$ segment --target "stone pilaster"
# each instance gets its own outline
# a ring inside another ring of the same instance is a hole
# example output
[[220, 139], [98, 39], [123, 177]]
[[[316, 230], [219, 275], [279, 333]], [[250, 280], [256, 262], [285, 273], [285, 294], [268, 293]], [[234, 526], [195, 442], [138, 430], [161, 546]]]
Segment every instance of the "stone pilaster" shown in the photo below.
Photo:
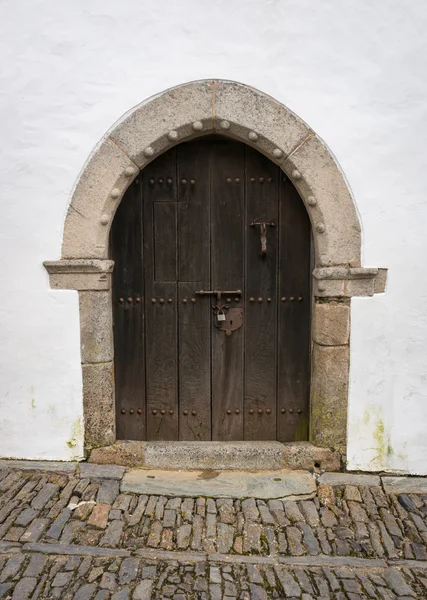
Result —
[[349, 303], [339, 302], [327, 299], [317, 300], [314, 305], [313, 324], [312, 380], [311, 391], [311, 433], [310, 438], [313, 443], [323, 447], [331, 447], [345, 454], [347, 438], [347, 416], [349, 369], [349, 352], [350, 308]]

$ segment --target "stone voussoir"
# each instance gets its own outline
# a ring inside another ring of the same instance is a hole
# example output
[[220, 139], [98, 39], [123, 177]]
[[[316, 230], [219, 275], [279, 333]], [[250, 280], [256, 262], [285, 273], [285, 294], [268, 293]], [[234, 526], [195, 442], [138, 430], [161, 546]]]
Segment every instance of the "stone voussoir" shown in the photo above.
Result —
[[107, 257], [108, 253], [109, 226], [122, 197], [127, 188], [139, 172], [138, 168], [113, 140], [107, 138], [92, 154], [81, 175], [74, 192], [70, 205], [64, 228], [62, 251], [62, 258], [97, 258], [102, 259]]
[[[173, 145], [182, 141], [186, 141], [192, 137], [213, 131], [213, 114], [212, 105], [215, 82], [207, 80], [195, 82], [170, 89], [156, 97], [151, 98], [137, 106], [124, 120], [115, 127], [110, 136], [140, 168], [144, 167], [148, 162]], [[175, 132], [172, 138], [171, 132]]]

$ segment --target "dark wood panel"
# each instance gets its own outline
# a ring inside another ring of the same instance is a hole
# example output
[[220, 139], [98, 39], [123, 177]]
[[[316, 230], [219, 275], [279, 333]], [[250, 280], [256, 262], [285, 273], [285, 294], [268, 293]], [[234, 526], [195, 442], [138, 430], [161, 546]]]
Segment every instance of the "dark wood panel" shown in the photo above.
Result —
[[195, 292], [200, 289], [208, 289], [210, 285], [210, 227], [209, 162], [210, 144], [204, 141], [180, 146], [177, 153], [178, 171], [178, 246], [179, 300], [178, 309], [179, 321], [179, 439], [184, 440], [211, 440], [211, 350], [210, 345], [211, 307], [211, 298], [196, 296]]
[[[150, 295], [146, 294], [146, 360], [147, 440], [178, 440], [178, 375], [177, 338], [177, 306], [176, 283], [153, 283]], [[152, 298], [157, 299], [154, 304]]]
[[[244, 292], [244, 145], [225, 141], [212, 143], [211, 168], [211, 262], [212, 271], [211, 280], [212, 289], [232, 290], [240, 289]], [[228, 336], [212, 324], [212, 440], [243, 440], [243, 347], [244, 331], [242, 327]], [[231, 300], [232, 306], [241, 306], [241, 302], [236, 303], [232, 296]]]
[[[276, 440], [277, 357], [277, 272], [278, 232], [279, 168], [265, 157], [252, 149], [247, 148], [245, 181], [246, 189], [246, 283], [245, 306], [245, 392], [244, 415], [244, 440]], [[265, 256], [261, 256], [261, 227], [259, 223], [266, 223], [267, 251]]]
[[111, 229], [111, 255], [115, 263], [112, 296], [114, 333], [117, 439], [144, 439], [146, 424], [145, 405], [144, 338], [144, 298], [142, 252], [142, 220], [141, 183], [138, 177], [130, 187], [118, 209]]
[[[210, 363], [210, 337], [211, 311], [209, 299], [205, 297], [201, 298], [194, 295], [195, 283], [179, 283], [179, 418], [179, 439], [199, 441], [211, 439], [211, 401], [210, 380], [211, 376]], [[203, 285], [197, 284], [200, 289]]]
[[166, 202], [153, 202], [154, 257], [154, 279], [158, 282], [168, 282], [175, 281], [177, 276], [177, 202]]
[[278, 430], [277, 437], [279, 441], [308, 440], [309, 412], [310, 356], [310, 324], [311, 304], [310, 281], [310, 245], [311, 239], [309, 219], [302, 201], [290, 181], [286, 180], [281, 182], [280, 215], [280, 287], [279, 322], [279, 355], [278, 366], [279, 378], [278, 401]]
[[[146, 254], [145, 267], [145, 309], [146, 331], [146, 388], [147, 410], [147, 440], [178, 440], [178, 383], [177, 324], [176, 237], [172, 243], [172, 252], [161, 255], [169, 266], [164, 267], [170, 269], [171, 262], [175, 264], [174, 273], [166, 273], [173, 281], [155, 281], [154, 277], [162, 273], [162, 265], [157, 264], [158, 258], [154, 252], [157, 242], [157, 235], [166, 242], [167, 236], [176, 232], [176, 174], [175, 151], [160, 157], [145, 169], [143, 188], [144, 218], [144, 246]], [[154, 218], [162, 214], [169, 217], [162, 222], [159, 217], [157, 223]], [[172, 183], [167, 183], [167, 176], [171, 173]]]
[[203, 286], [208, 286], [210, 282], [210, 193], [209, 164], [210, 146], [209, 142], [199, 142], [191, 144], [183, 144], [177, 151], [178, 169], [178, 228], [179, 260], [178, 279], [182, 282], [203, 282]]

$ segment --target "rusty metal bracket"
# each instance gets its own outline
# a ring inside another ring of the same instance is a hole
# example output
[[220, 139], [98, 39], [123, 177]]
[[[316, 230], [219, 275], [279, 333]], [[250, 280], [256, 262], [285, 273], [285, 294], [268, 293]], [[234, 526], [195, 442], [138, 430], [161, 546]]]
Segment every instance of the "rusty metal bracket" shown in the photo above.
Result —
[[265, 258], [267, 251], [267, 226], [275, 227], [275, 222], [263, 222], [255, 220], [250, 223], [250, 227], [260, 226], [260, 230], [261, 252], [261, 258]]
[[225, 314], [225, 320], [221, 321], [216, 320], [216, 327], [222, 331], [223, 331], [229, 336], [234, 331], [242, 327], [243, 323], [243, 308], [229, 308]]
[[[243, 309], [238, 308], [236, 309], [230, 309], [229, 304], [222, 304], [221, 300], [223, 295], [229, 296], [233, 295], [242, 296], [242, 290], [199, 290], [194, 293], [197, 295], [215, 295], [217, 302], [212, 305], [213, 312], [216, 317], [215, 323], [216, 327], [226, 332], [227, 335], [231, 335], [231, 332], [241, 327], [243, 322]], [[241, 310], [241, 314], [237, 312]], [[240, 318], [240, 325], [238, 324]]]

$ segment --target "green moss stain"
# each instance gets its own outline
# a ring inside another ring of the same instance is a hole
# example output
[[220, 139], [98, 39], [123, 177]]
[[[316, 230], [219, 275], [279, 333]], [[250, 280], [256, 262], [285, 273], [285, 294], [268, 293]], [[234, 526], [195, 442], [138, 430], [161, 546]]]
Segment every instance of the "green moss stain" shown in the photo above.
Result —
[[378, 461], [380, 464], [380, 466], [385, 466], [385, 463], [387, 452], [389, 445], [385, 440], [385, 431], [383, 419], [377, 418], [375, 428], [373, 432], [373, 437], [375, 441], [375, 447], [377, 454], [374, 460]]
[[35, 391], [34, 386], [31, 386], [30, 389], [30, 394], [31, 398], [30, 402], [31, 404], [31, 408], [34, 409], [36, 408], [35, 397]]
[[71, 437], [70, 438], [66, 443], [69, 448], [75, 448], [82, 439], [83, 437], [83, 427], [81, 418], [78, 418], [74, 423], [72, 427], [71, 433]]
[[334, 391], [333, 395], [322, 394], [315, 390], [313, 390], [311, 399], [312, 407], [311, 437], [313, 442], [319, 446], [332, 447], [342, 452], [345, 448], [346, 444], [347, 411], [346, 407], [348, 390], [346, 385], [339, 385]]
[[294, 441], [305, 441], [309, 439], [309, 420], [308, 415], [301, 415], [301, 417], [298, 421], [297, 427], [295, 433]]
[[374, 457], [370, 461], [373, 466], [383, 469], [388, 467], [389, 460], [396, 454], [391, 444], [390, 437], [390, 433], [386, 430], [381, 407], [372, 407], [365, 410], [363, 420], [364, 426], [370, 424], [372, 431]]

